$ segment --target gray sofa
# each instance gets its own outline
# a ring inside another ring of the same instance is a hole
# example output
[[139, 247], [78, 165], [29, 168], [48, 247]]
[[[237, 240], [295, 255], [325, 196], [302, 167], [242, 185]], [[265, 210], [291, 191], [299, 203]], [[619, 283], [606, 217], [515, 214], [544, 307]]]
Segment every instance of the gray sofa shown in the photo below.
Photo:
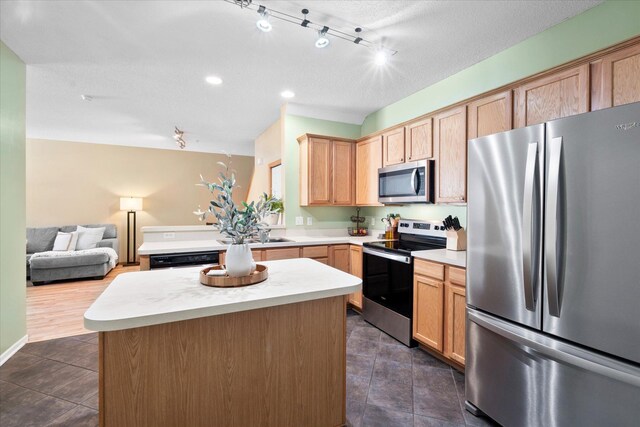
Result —
[[[109, 265], [109, 258], [107, 254], [101, 253], [80, 255], [72, 252], [67, 256], [48, 258], [35, 258], [30, 265], [29, 261], [32, 255], [37, 252], [44, 252], [52, 250], [58, 231], [65, 232], [76, 231], [77, 225], [72, 226], [27, 228], [27, 250], [26, 259], [27, 277], [36, 285], [54, 281], [87, 278], [102, 278], [112, 269]], [[113, 224], [90, 224], [82, 226], [88, 228], [105, 227], [103, 238], [96, 247], [110, 247], [118, 253], [119, 249], [119, 244], [117, 236], [117, 227]]]

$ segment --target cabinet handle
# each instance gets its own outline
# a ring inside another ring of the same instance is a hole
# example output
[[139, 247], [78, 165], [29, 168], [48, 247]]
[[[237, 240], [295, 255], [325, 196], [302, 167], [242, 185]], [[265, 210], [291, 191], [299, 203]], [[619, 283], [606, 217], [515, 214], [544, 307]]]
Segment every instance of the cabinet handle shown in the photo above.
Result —
[[399, 159], [402, 161], [404, 161], [404, 158]]

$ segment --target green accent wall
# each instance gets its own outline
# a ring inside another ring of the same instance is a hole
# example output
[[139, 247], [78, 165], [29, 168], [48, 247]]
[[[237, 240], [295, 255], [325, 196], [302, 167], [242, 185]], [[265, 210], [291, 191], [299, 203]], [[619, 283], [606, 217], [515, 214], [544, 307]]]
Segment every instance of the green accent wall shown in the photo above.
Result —
[[[360, 135], [360, 126], [356, 125], [292, 115], [284, 115], [283, 147], [283, 163], [285, 167], [285, 223], [287, 228], [291, 229], [300, 228], [342, 228], [350, 225], [349, 217], [355, 214], [355, 208], [347, 207], [299, 207], [299, 150], [297, 138], [304, 133], [310, 133], [331, 136], [357, 139]], [[304, 216], [305, 226], [295, 226], [295, 216]], [[311, 227], [306, 226], [307, 217], [313, 217], [313, 223]]]
[[26, 65], [0, 40], [0, 355], [26, 335], [26, 281], [25, 258], [26, 249], [25, 238], [26, 234], [25, 225], [26, 212], [25, 201], [25, 141]]
[[501, 52], [367, 116], [363, 122], [361, 131], [363, 136], [472, 97], [573, 60], [631, 38], [640, 34], [640, 1], [607, 1]]

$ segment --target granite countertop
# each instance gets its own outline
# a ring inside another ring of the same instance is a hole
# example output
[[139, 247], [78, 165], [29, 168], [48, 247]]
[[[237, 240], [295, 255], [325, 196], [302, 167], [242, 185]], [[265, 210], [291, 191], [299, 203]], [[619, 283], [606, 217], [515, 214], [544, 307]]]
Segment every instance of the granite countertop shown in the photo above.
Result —
[[[174, 241], [152, 242], [146, 242], [141, 245], [138, 250], [138, 255], [147, 255], [204, 251], [226, 250], [228, 245], [215, 240], [191, 240], [187, 241]], [[361, 245], [365, 242], [379, 241], [382, 240], [374, 236], [354, 237], [350, 236], [332, 237], [289, 236], [285, 237], [291, 240], [290, 242], [256, 243], [250, 243], [249, 247], [253, 249], [263, 249], [284, 247], [301, 246], [325, 245], [346, 244]]]
[[361, 289], [361, 279], [311, 259], [301, 258], [287, 260], [260, 262], [269, 268], [269, 276], [267, 280], [256, 285], [236, 288], [215, 288], [202, 285], [198, 280], [201, 267], [145, 271], [119, 274], [84, 314], [84, 327], [94, 331], [112, 331], [153, 325], [306, 301], [349, 294]]
[[463, 268], [466, 268], [466, 251], [455, 251], [444, 249], [432, 249], [434, 250], [413, 251], [412, 255], [414, 258], [437, 262], [440, 263], [447, 264]]

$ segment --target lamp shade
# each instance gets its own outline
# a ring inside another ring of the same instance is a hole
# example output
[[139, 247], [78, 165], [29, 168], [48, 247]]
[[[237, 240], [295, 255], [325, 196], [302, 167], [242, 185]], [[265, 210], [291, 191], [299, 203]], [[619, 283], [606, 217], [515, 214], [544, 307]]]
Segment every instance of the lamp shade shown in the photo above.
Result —
[[143, 207], [143, 199], [138, 197], [120, 197], [120, 210], [127, 211], [141, 211]]

